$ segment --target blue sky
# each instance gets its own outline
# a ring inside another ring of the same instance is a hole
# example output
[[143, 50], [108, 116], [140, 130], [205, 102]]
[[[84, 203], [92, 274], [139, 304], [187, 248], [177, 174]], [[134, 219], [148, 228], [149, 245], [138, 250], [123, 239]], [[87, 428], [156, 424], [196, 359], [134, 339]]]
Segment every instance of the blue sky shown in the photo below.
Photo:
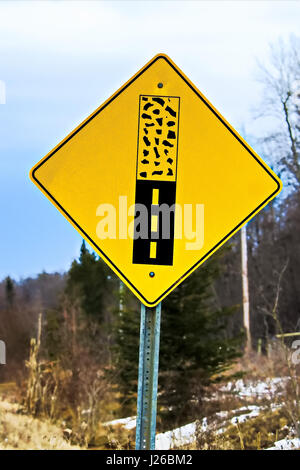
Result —
[[0, 1], [0, 78], [6, 85], [6, 104], [0, 104], [0, 208], [2, 221], [0, 235], [0, 280], [8, 274], [18, 279], [43, 271], [62, 271], [68, 268], [73, 258], [77, 256], [81, 240], [80, 236], [29, 180], [28, 173], [31, 167], [152, 57], [159, 52], [167, 53], [229, 121], [237, 129], [245, 128], [247, 133], [258, 136], [264, 127], [253, 119], [253, 109], [260, 103], [261, 87], [256, 80], [256, 59], [266, 62], [270, 44], [280, 38], [288, 39], [290, 35], [299, 32], [300, 6], [298, 1], [124, 1], [29, 1]]

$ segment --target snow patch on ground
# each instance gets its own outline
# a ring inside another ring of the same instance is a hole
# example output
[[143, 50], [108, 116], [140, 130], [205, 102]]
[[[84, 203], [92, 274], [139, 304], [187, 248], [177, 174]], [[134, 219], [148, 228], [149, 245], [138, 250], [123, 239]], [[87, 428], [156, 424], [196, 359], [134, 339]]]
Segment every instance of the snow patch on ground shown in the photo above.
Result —
[[[225, 432], [229, 423], [233, 424], [242, 423], [247, 420], [258, 416], [265, 407], [261, 407], [254, 405], [247, 406], [244, 406], [235, 410], [217, 412], [217, 413], [209, 418], [209, 424], [207, 417], [203, 418], [201, 424], [199, 421], [190, 423], [172, 430], [161, 433], [156, 435], [156, 450], [168, 450], [177, 447], [193, 444], [196, 439], [196, 430], [199, 432], [205, 432], [213, 428], [217, 434], [221, 434]], [[105, 426], [109, 426], [122, 425], [125, 429], [130, 430], [136, 427], [136, 416], [119, 419], [104, 423]], [[218, 424], [218, 429], [216, 429], [216, 420], [220, 418], [224, 420]], [[276, 408], [275, 405], [270, 408]]]
[[188, 445], [192, 443], [195, 439], [196, 431], [196, 424], [197, 423], [193, 422], [179, 428], [159, 434], [157, 434], [156, 439], [156, 450], [168, 450], [179, 446]]
[[122, 425], [125, 429], [130, 430], [136, 427], [136, 417], [134, 416], [132, 417], [130, 417], [119, 419], [114, 420], [104, 423], [104, 426], [109, 426]]
[[220, 389], [223, 392], [229, 392], [234, 393], [241, 397], [260, 397], [265, 396], [270, 397], [276, 393], [278, 393], [283, 388], [285, 384], [288, 379], [287, 377], [274, 377], [276, 378], [267, 379], [264, 381], [259, 381], [255, 383], [251, 382], [245, 383], [243, 379], [240, 379], [235, 382], [229, 382]]
[[[199, 423], [193, 422], [186, 425], [164, 433], [158, 434], [156, 437], [156, 449], [161, 450], [168, 450], [177, 447], [194, 443], [196, 439], [196, 430], [199, 432], [205, 432], [214, 427], [216, 422], [216, 418], [221, 418], [225, 420], [219, 424], [220, 428], [216, 432], [217, 434], [221, 434], [226, 431], [226, 428], [231, 421], [232, 424], [241, 423], [251, 418], [257, 417], [263, 408], [253, 405], [251, 406], [245, 406], [235, 410], [218, 412], [208, 420], [212, 423], [208, 425], [208, 421], [207, 417], [203, 418], [201, 424]], [[239, 416], [233, 416], [228, 422], [228, 415], [237, 414]], [[243, 415], [239, 413], [244, 412]]]
[[299, 438], [289, 439], [286, 438], [275, 442], [273, 447], [266, 449], [267, 450], [291, 450], [300, 449], [300, 440]]
[[[245, 409], [246, 413], [234, 417], [230, 420], [232, 424], [242, 423], [246, 421], [251, 418], [257, 417], [260, 413], [261, 411], [261, 407], [255, 406], [249, 406], [248, 411], [247, 408]], [[242, 408], [240, 408], [239, 411], [242, 411], [244, 407]]]
[[[249, 419], [257, 417], [267, 407], [263, 406], [250, 405], [244, 406], [235, 410], [223, 411], [218, 412], [208, 418], [203, 418], [202, 421], [193, 422], [172, 430], [162, 433], [156, 435], [156, 450], [168, 450], [177, 447], [193, 444], [196, 439], [196, 431], [201, 433], [212, 430], [218, 434], [224, 433], [229, 424], [233, 424], [242, 423]], [[250, 382], [246, 382], [242, 379], [233, 382], [229, 382], [220, 389], [221, 392], [234, 393], [242, 398], [259, 397], [272, 398], [275, 394], [279, 395], [288, 381], [288, 377], [275, 377], [264, 381]], [[276, 442], [270, 450], [281, 450], [300, 448], [300, 439], [285, 439]], [[136, 427], [136, 416], [126, 418], [118, 419], [105, 423], [107, 426], [122, 425], [126, 429], [130, 430]], [[269, 409], [276, 409], [279, 405], [269, 403]]]

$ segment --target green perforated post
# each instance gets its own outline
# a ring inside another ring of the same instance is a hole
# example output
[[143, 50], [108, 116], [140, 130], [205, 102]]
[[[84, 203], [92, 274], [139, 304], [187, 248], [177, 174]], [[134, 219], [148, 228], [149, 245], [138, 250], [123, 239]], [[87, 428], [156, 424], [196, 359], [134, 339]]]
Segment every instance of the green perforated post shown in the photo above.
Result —
[[139, 357], [138, 389], [137, 406], [136, 441], [136, 450], [155, 450], [156, 413], [157, 409], [157, 395], [158, 375], [159, 353], [160, 328], [161, 314], [161, 303], [153, 308], [146, 307], [142, 303], [141, 308], [140, 340]]

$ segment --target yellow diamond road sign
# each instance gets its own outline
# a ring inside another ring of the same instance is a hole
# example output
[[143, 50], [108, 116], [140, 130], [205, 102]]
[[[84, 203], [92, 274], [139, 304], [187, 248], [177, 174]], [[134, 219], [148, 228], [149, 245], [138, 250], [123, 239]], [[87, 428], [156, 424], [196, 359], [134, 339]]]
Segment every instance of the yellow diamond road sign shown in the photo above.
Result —
[[160, 54], [155, 57], [38, 163], [31, 169], [31, 179], [91, 245], [100, 256], [146, 306], [155, 306], [282, 190], [280, 180], [171, 60], [167, 55]]

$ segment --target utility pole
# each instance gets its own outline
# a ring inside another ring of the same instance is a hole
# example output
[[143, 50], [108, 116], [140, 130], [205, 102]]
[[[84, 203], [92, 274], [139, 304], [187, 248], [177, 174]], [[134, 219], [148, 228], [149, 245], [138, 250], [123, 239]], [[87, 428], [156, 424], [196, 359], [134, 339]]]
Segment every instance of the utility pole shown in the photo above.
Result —
[[243, 324], [246, 331], [247, 342], [246, 343], [246, 352], [251, 352], [251, 341], [250, 322], [249, 299], [248, 271], [248, 267], [247, 244], [247, 237], [246, 226], [243, 226], [241, 230], [241, 263], [242, 279], [243, 301]]

